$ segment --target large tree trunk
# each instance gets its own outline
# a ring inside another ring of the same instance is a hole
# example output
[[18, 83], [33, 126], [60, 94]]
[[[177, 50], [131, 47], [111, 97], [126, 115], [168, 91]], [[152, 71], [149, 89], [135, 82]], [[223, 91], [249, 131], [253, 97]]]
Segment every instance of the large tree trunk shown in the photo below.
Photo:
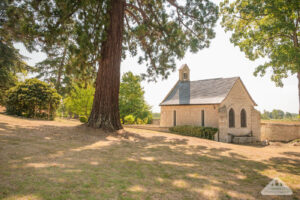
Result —
[[119, 107], [119, 97], [120, 75], [120, 69], [122, 50], [123, 24], [124, 26], [124, 11], [125, 5], [123, 0], [112, 0], [109, 12], [110, 20], [110, 24], [106, 27], [107, 39], [102, 43], [101, 52], [101, 58], [99, 62], [99, 67], [97, 75], [96, 84], [96, 88], [94, 97], [93, 106], [88, 122], [88, 126], [96, 128], [100, 128], [112, 131], [122, 129], [122, 126], [120, 122]]
[[298, 100], [299, 106], [298, 114], [300, 115], [300, 72], [297, 73], [298, 81], [298, 99], [299, 101]]

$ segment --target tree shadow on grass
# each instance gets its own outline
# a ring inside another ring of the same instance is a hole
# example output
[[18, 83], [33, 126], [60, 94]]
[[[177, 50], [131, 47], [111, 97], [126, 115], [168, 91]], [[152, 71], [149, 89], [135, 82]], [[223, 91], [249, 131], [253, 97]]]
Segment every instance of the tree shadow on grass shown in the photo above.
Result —
[[[22, 128], [25, 134], [20, 137], [15, 129], [11, 129], [4, 124], [0, 124], [0, 128], [7, 129], [7, 134], [16, 134], [12, 137], [28, 140], [21, 141], [13, 147], [6, 142], [0, 142], [4, 147], [0, 159], [0, 198], [28, 197], [32, 196], [37, 199], [270, 199], [261, 195], [260, 192], [271, 179], [260, 172], [276, 166], [282, 166], [282, 162], [271, 160], [271, 166], [263, 162], [250, 160], [236, 152], [229, 152], [230, 148], [207, 147], [205, 144], [189, 145], [187, 139], [169, 138], [165, 136], [157, 136], [145, 137], [138, 134], [128, 133], [120, 135], [116, 134], [110, 134], [80, 126], [76, 127], [64, 127], [46, 126], [34, 128]], [[294, 173], [297, 165], [290, 165], [291, 169], [282, 168], [282, 172]], [[3, 152], [11, 155], [14, 151], [14, 157], [4, 156]], [[296, 197], [300, 193], [296, 193], [291, 199]], [[0, 139], [7, 136], [2, 136], [0, 130]], [[13, 138], [5, 138], [9, 141]], [[32, 148], [27, 149], [29, 144]], [[228, 152], [227, 156], [222, 154]]]

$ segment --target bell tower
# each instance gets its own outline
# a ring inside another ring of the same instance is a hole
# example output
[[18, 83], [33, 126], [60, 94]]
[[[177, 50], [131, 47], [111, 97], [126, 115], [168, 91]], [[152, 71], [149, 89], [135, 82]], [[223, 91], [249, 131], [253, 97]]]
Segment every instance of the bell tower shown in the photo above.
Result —
[[179, 69], [179, 81], [190, 81], [190, 70], [187, 64], [183, 64]]

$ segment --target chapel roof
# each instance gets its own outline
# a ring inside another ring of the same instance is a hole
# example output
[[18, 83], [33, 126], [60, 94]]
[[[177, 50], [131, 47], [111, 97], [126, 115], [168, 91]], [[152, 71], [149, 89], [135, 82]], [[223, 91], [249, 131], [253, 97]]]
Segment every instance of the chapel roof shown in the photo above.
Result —
[[162, 102], [160, 105], [162, 106], [167, 105], [185, 105], [216, 104], [220, 104], [227, 96], [234, 85], [236, 81], [240, 79], [239, 77], [232, 77], [230, 78], [221, 78], [209, 79], [194, 81], [178, 81]]

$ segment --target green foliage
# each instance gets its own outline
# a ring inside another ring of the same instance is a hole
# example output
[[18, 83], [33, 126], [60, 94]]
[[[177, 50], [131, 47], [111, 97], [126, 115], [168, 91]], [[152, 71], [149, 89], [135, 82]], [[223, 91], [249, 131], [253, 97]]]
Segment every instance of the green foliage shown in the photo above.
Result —
[[273, 72], [271, 79], [275, 82], [277, 86], [282, 86], [282, 78], [288, 77], [288, 73], [294, 74], [300, 72], [300, 48], [299, 44], [300, 30], [300, 0], [292, 0], [288, 1], [280, 0], [273, 1], [265, 0], [236, 0], [230, 3], [226, 0], [221, 4], [221, 12], [223, 17], [222, 22], [222, 26], [226, 28], [226, 31], [233, 31], [231, 38], [231, 42], [235, 45], [240, 47], [240, 50], [243, 51], [250, 60], [255, 60], [259, 58], [268, 57], [268, 61], [257, 67], [254, 74], [263, 76], [266, 72], [267, 68], [271, 68]]
[[79, 120], [81, 121], [79, 122], [86, 123], [88, 120], [89, 119], [85, 116], [80, 116]]
[[171, 127], [169, 128], [170, 132], [180, 134], [180, 135], [191, 136], [208, 139], [213, 140], [214, 140], [214, 135], [217, 133], [218, 129], [216, 128], [207, 127], [195, 126], [190, 126], [187, 125], [183, 126], [177, 126]]
[[[201, 49], [208, 47], [211, 39], [215, 36], [213, 29], [218, 17], [218, 10], [217, 6], [208, 0], [189, 0], [184, 2], [169, 0], [151, 0], [147, 1], [126, 1], [125, 8], [123, 40], [123, 58], [130, 54], [137, 57], [139, 48], [145, 54], [139, 54], [139, 64], [146, 63], [147, 71], [143, 76], [155, 80], [159, 75], [166, 79], [171, 71], [175, 69], [175, 59], [182, 59], [187, 51], [196, 52]], [[71, 67], [73, 72], [94, 72], [101, 57], [102, 44], [107, 38], [107, 27], [110, 21], [109, 16], [109, 11], [112, 1], [97, 1], [93, 0], [77, 1], [72, 0], [36, 1], [32, 0], [24, 1], [13, 0], [12, 2], [7, 0], [8, 19], [4, 26], [9, 26], [13, 31], [24, 35], [21, 40], [30, 51], [39, 45], [50, 56], [56, 48], [58, 53], [63, 56], [62, 49], [66, 49], [68, 51], [67, 55], [71, 55], [66, 60]], [[52, 69], [56, 69], [60, 64], [55, 64]], [[14, 37], [19, 39], [17, 33]]]
[[152, 120], [152, 115], [150, 110], [150, 106], [148, 106], [144, 99], [144, 92], [142, 87], [141, 86], [141, 79], [139, 76], [135, 76], [132, 72], [126, 72], [122, 77], [122, 81], [120, 85], [119, 98], [119, 104], [120, 116], [126, 124], [125, 116], [132, 115], [136, 119], [140, 119], [140, 121], [135, 123], [142, 123], [143, 119], [147, 118], [147, 123]]
[[271, 114], [271, 118], [278, 119], [283, 119], [285, 114], [282, 110], [278, 110], [274, 109]]
[[143, 120], [143, 124], [151, 124], [152, 123], [152, 119], [150, 115], [149, 117], [144, 118]]
[[67, 112], [75, 115], [88, 117], [91, 111], [91, 110], [93, 103], [94, 94], [95, 90], [93, 86], [88, 84], [86, 88], [78, 87], [80, 86], [75, 85], [73, 89], [67, 97], [65, 98], [64, 103]]
[[23, 116], [30, 118], [44, 118], [53, 119], [55, 115], [55, 111], [60, 103], [61, 96], [48, 84], [37, 79], [27, 79], [24, 83], [20, 83], [16, 86], [9, 89], [7, 93], [6, 110], [8, 114], [13, 114]]
[[26, 74], [26, 71], [30, 69], [30, 67], [26, 65], [24, 61], [23, 62], [24, 57], [19, 54], [19, 51], [14, 48], [13, 43], [13, 39], [17, 39], [22, 35], [19, 33], [17, 34], [10, 26], [12, 22], [9, 22], [8, 12], [9, 12], [9, 0], [4, 0], [0, 2], [0, 105], [4, 105], [6, 98], [5, 94], [8, 89], [16, 85], [18, 81], [17, 73], [22, 73]]
[[144, 124], [144, 121], [142, 119], [138, 118], [136, 120], [137, 125], [138, 124]]
[[124, 117], [124, 123], [127, 124], [134, 124], [135, 120], [135, 117], [132, 115], [128, 115]]
[[[14, 48], [13, 44], [8, 36], [7, 32], [3, 30], [3, 28], [1, 25], [1, 21], [2, 21], [0, 16], [0, 105], [4, 105], [4, 104], [6, 97], [5, 92], [10, 88], [14, 86], [15, 86], [18, 81], [17, 73], [21, 73], [26, 74], [26, 69], [27, 71], [30, 67], [26, 65], [24, 61], [23, 62], [24, 57], [22, 57], [19, 53], [19, 51]], [[4, 2], [0, 2], [0, 8], [1, 8]]]
[[286, 112], [286, 114], [284, 111], [277, 109], [273, 109], [272, 112], [271, 112], [264, 110], [265, 111], [261, 114], [261, 118], [265, 120], [274, 119], [281, 119], [286, 120], [284, 119], [291, 120], [295, 119], [295, 121], [298, 117], [298, 114]]

